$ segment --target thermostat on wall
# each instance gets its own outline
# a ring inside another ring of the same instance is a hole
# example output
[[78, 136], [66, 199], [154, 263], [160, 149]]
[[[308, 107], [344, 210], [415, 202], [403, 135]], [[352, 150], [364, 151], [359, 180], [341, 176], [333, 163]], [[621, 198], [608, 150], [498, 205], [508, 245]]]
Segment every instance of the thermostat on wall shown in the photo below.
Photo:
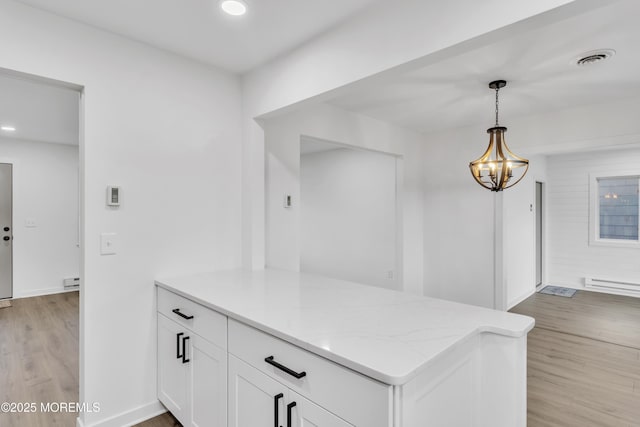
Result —
[[120, 198], [121, 194], [120, 187], [118, 186], [108, 186], [107, 189], [107, 206], [120, 206]]

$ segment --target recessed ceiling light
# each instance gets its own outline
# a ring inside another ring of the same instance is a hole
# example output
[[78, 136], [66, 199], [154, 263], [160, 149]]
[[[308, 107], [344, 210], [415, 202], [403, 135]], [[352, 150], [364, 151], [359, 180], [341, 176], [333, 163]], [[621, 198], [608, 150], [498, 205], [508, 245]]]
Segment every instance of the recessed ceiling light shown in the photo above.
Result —
[[601, 49], [584, 53], [573, 60], [572, 63], [578, 66], [585, 66], [594, 64], [599, 63], [612, 57], [616, 54], [616, 51], [612, 49]]
[[13, 132], [17, 129], [16, 128], [12, 126], [8, 126], [4, 125], [5, 126], [1, 126], [0, 129], [3, 131], [9, 132]]
[[247, 11], [247, 6], [245, 2], [240, 0], [223, 0], [220, 5], [223, 11], [230, 15], [235, 16], [239, 16], [244, 15]]

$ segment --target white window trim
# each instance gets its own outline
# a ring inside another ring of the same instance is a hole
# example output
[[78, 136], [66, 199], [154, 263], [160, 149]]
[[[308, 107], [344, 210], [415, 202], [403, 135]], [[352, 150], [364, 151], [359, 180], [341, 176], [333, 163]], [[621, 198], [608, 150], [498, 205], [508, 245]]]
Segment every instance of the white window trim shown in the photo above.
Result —
[[592, 173], [589, 176], [589, 245], [594, 246], [628, 248], [633, 248], [640, 249], [640, 239], [636, 241], [627, 241], [620, 239], [601, 239], [599, 227], [600, 223], [599, 218], [599, 206], [598, 183], [598, 178], [623, 178], [633, 176], [640, 176], [640, 170], [627, 170], [623, 171], [617, 170], [616, 171]]

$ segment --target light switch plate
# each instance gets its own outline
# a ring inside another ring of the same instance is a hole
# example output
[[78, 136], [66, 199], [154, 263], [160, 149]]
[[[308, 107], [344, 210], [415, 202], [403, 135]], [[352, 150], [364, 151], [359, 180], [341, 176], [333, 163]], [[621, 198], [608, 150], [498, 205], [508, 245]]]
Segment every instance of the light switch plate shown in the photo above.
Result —
[[292, 206], [292, 196], [289, 194], [285, 194], [283, 200], [283, 204], [284, 208], [291, 208]]
[[116, 254], [117, 250], [117, 233], [101, 233], [101, 255], [111, 255]]

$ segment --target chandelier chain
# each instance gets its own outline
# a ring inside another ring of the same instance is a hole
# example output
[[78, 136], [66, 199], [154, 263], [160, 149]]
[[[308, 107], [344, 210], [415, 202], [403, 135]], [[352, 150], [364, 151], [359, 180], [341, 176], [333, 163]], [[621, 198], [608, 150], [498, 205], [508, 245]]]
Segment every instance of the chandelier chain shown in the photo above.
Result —
[[499, 94], [498, 96], [499, 91], [499, 87], [496, 87], [495, 92], [495, 98], [496, 96], [495, 105], [495, 117], [496, 123], [495, 121], [495, 126], [498, 127], [499, 107]]

